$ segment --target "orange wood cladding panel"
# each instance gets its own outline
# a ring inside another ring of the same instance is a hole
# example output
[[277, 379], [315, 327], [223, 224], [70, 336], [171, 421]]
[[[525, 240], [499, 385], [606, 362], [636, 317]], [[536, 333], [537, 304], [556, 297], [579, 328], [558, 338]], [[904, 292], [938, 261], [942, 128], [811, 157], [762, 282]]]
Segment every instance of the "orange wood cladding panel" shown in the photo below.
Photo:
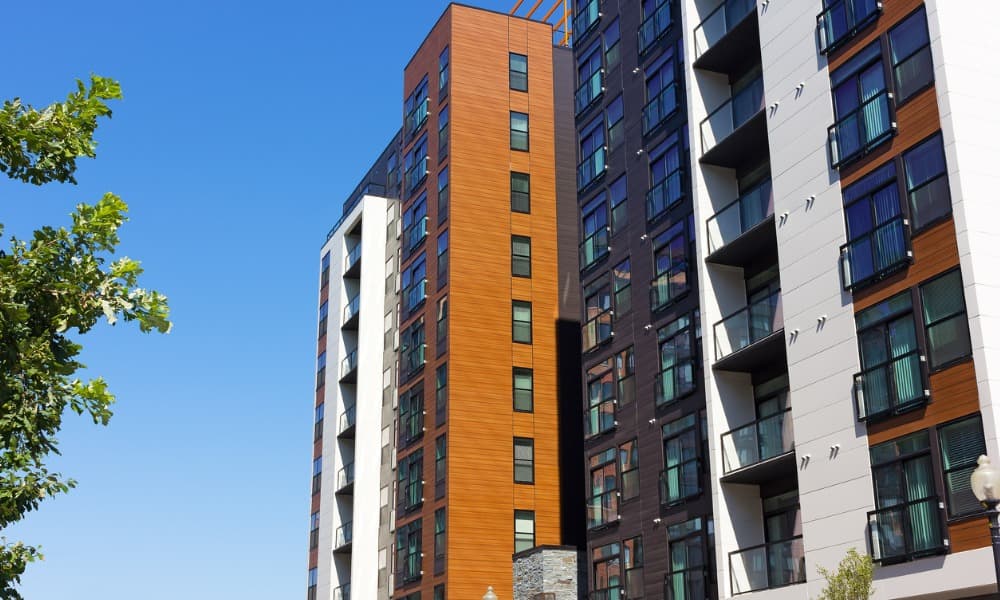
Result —
[[956, 553], [991, 546], [991, 541], [986, 517], [965, 520], [950, 524], [948, 528], [950, 541], [951, 552]]

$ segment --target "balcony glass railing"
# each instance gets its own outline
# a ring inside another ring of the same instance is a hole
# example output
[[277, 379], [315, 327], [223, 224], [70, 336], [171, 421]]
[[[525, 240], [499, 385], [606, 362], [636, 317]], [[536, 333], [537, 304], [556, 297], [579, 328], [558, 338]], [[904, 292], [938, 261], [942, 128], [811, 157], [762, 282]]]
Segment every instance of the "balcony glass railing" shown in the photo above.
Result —
[[758, 420], [722, 435], [723, 465], [726, 474], [793, 451], [794, 441], [790, 408], [781, 412]]
[[670, 403], [694, 391], [695, 387], [694, 373], [695, 367], [695, 362], [691, 357], [677, 361], [672, 365], [664, 369], [655, 377], [654, 386], [654, 397], [656, 406], [659, 407]]
[[346, 408], [344, 412], [341, 413], [339, 420], [338, 434], [341, 434], [356, 426], [356, 405], [351, 405]]
[[893, 506], [868, 512], [869, 532], [869, 539], [873, 561], [883, 563], [899, 562], [921, 556], [947, 552], [943, 523], [940, 498], [933, 496], [918, 500], [901, 503]]
[[767, 337], [783, 328], [783, 316], [780, 289], [767, 297], [757, 301], [729, 316], [714, 325], [715, 348], [716, 360], [720, 360]]
[[877, 19], [882, 9], [882, 2], [875, 0], [836, 0], [828, 3], [827, 8], [817, 16], [817, 25], [819, 33], [820, 51], [826, 53], [832, 51], [851, 38], [860, 30]]
[[774, 207], [772, 188], [770, 178], [744, 194], [711, 217], [707, 222], [708, 241], [710, 254], [716, 251], [739, 238], [748, 231], [773, 215]]
[[720, 41], [738, 24], [746, 17], [756, 10], [756, 0], [725, 0], [699, 24], [694, 30], [696, 58], [700, 57], [708, 50]]
[[860, 420], [873, 420], [902, 413], [925, 404], [928, 399], [923, 364], [924, 358], [918, 348], [901, 356], [863, 371], [854, 376], [855, 396]]
[[404, 233], [404, 240], [406, 253], [409, 254], [419, 246], [427, 237], [427, 229], [428, 217], [425, 215], [414, 222]]
[[706, 573], [707, 569], [704, 565], [685, 569], [675, 570], [666, 574], [664, 578], [664, 600], [689, 600], [709, 598], [706, 586]]
[[344, 309], [343, 316], [343, 320], [345, 323], [351, 320], [354, 316], [358, 315], [360, 307], [360, 295], [357, 295], [350, 300]]
[[593, 437], [611, 430], [617, 425], [616, 416], [616, 401], [612, 397], [590, 407], [585, 413], [585, 438]]
[[405, 173], [405, 188], [408, 193], [411, 193], [425, 180], [428, 173], [428, 157], [424, 155], [421, 159], [417, 160], [415, 164]]
[[342, 379], [353, 373], [357, 367], [357, 351], [355, 350], [347, 354], [341, 363], [341, 377]]
[[700, 468], [700, 459], [697, 457], [668, 467], [660, 473], [659, 480], [661, 506], [671, 506], [680, 503], [701, 493]]
[[618, 519], [618, 490], [612, 489], [592, 496], [588, 499], [587, 506], [587, 523], [588, 529], [604, 526], [610, 523], [616, 523]]
[[606, 256], [610, 252], [609, 241], [610, 231], [606, 226], [598, 229], [586, 238], [580, 246], [580, 266], [582, 270], [588, 268]]
[[606, 309], [587, 320], [582, 329], [583, 347], [584, 352], [591, 350], [604, 343], [610, 340], [613, 334], [612, 323], [612, 310]]
[[804, 549], [802, 535], [787, 540], [770, 543], [730, 553], [730, 572], [733, 594], [740, 594], [753, 591], [776, 588], [806, 581]]
[[349, 521], [344, 523], [336, 529], [335, 536], [334, 548], [341, 548], [351, 543], [353, 538], [352, 523], [353, 522]]
[[580, 85], [575, 94], [575, 106], [576, 114], [579, 114], [593, 104], [602, 94], [604, 90], [603, 84], [604, 76], [604, 69], [599, 69], [589, 76], [589, 78]]
[[738, 91], [729, 99], [709, 114], [700, 124], [700, 131], [703, 155], [727, 138], [740, 127], [764, 109], [764, 92], [762, 76], [742, 89]]
[[337, 480], [337, 489], [341, 490], [349, 486], [354, 483], [354, 462], [348, 462], [338, 471]]
[[646, 211], [647, 221], [652, 221], [660, 217], [671, 207], [681, 200], [683, 196], [682, 177], [683, 170], [678, 168], [653, 185], [646, 195]]
[[345, 263], [345, 271], [349, 271], [360, 261], [361, 257], [361, 252], [362, 248], [360, 242], [354, 246], [354, 247], [350, 249], [347, 255]]
[[677, 97], [677, 86], [674, 82], [665, 87], [644, 106], [642, 116], [643, 135], [647, 135], [677, 111], [678, 106]]
[[604, 174], [608, 167], [606, 160], [607, 158], [607, 146], [601, 146], [595, 150], [578, 165], [577, 176], [578, 190], [582, 190], [595, 181], [596, 179]]
[[425, 278], [406, 288], [404, 296], [404, 306], [407, 313], [411, 312], [427, 299], [427, 282]]
[[853, 290], [867, 283], [873, 282], [910, 262], [909, 242], [910, 238], [908, 221], [901, 216], [897, 216], [867, 233], [841, 246], [841, 264], [844, 288]]
[[882, 143], [890, 140], [896, 128], [895, 119], [895, 109], [892, 93], [883, 90], [867, 100], [856, 109], [843, 116], [828, 129], [828, 141], [832, 167], [838, 168], [863, 156]]
[[339, 587], [334, 590], [334, 600], [350, 600], [350, 584], [346, 584]]
[[425, 97], [422, 101], [418, 103], [410, 113], [406, 117], [407, 134], [410, 136], [414, 135], [423, 125], [426, 121], [429, 114], [429, 98]]
[[573, 30], [574, 40], [577, 41], [581, 39], [598, 23], [600, 16], [598, 0], [590, 0], [579, 9], [573, 19]]
[[673, 302], [681, 295], [687, 291], [689, 286], [686, 262], [681, 261], [654, 278], [650, 283], [650, 308], [654, 311], [664, 308]]
[[408, 377], [411, 376], [424, 366], [426, 361], [426, 344], [421, 343], [408, 352], [404, 352], [403, 367]]
[[649, 14], [641, 24], [638, 31], [639, 49], [640, 54], [645, 53], [655, 42], [666, 34], [672, 23], [671, 4], [672, 6], [672, 0], [662, 0], [650, 16]]

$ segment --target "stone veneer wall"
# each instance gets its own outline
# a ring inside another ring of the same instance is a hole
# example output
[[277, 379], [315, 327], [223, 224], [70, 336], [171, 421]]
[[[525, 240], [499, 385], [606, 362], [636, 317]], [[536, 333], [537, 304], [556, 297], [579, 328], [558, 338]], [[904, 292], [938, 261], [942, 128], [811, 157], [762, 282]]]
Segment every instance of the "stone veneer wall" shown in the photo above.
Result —
[[581, 567], [585, 564], [579, 559], [580, 553], [576, 548], [565, 546], [540, 546], [515, 555], [513, 568], [514, 588], [513, 600], [577, 600], [586, 598], [585, 582], [587, 577], [581, 574]]

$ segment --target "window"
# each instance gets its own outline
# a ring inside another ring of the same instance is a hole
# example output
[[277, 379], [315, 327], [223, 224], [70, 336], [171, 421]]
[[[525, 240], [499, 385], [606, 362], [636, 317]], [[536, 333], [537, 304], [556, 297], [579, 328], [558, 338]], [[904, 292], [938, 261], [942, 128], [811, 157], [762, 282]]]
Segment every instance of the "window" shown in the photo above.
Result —
[[438, 300], [437, 309], [436, 337], [437, 355], [440, 356], [447, 350], [448, 338], [448, 297], [445, 296]]
[[593, 591], [594, 596], [600, 598], [621, 598], [622, 581], [621, 545], [616, 542], [593, 548], [592, 554], [592, 566], [594, 578]]
[[319, 493], [321, 488], [322, 462], [322, 457], [318, 457], [314, 459], [313, 468], [312, 489], [312, 493], [315, 494]]
[[317, 390], [325, 385], [326, 365], [326, 350], [320, 353], [317, 359], [317, 369], [316, 384]]
[[939, 133], [909, 150], [903, 154], [903, 165], [905, 174], [907, 195], [914, 228], [921, 229], [930, 223], [951, 213], [952, 207], [941, 134]]
[[666, 596], [676, 600], [695, 600], [709, 597], [706, 578], [713, 550], [711, 541], [714, 534], [713, 522], [709, 517], [706, 528], [704, 518], [696, 518], [667, 527], [667, 538], [669, 542], [669, 559], [670, 569], [665, 578]]
[[449, 167], [445, 166], [439, 170], [438, 177], [438, 187], [437, 191], [438, 205], [438, 224], [442, 223], [448, 218], [450, 194], [449, 183]]
[[625, 591], [624, 597], [629, 598], [641, 598], [643, 595], [643, 574], [642, 576], [643, 556], [642, 539], [640, 535], [626, 540], [621, 544], [624, 551]]
[[934, 71], [931, 56], [928, 28], [925, 9], [922, 5], [921, 8], [901, 22], [888, 32], [888, 37], [892, 72], [899, 103], [904, 103], [919, 91], [932, 84]]
[[650, 303], [652, 311], [660, 310], [672, 303], [682, 294], [688, 291], [687, 262], [687, 253], [688, 247], [685, 234], [685, 222], [681, 221], [653, 239], [654, 257], [654, 277], [650, 289]]
[[428, 151], [427, 136], [425, 133], [414, 145], [409, 153], [405, 156], [405, 191], [408, 195], [414, 193], [425, 179], [428, 173]]
[[328, 323], [328, 301], [324, 301], [320, 306], [319, 311], [319, 316], [318, 337], [321, 338], [327, 333]]
[[423, 318], [422, 317], [402, 331], [400, 338], [400, 370], [405, 377], [403, 383], [417, 373], [425, 365], [425, 338]]
[[321, 439], [323, 431], [325, 404], [324, 402], [320, 402], [315, 409], [314, 432], [314, 441]]
[[920, 295], [923, 308], [923, 320], [928, 344], [930, 364], [931, 368], [939, 368], [971, 355], [972, 351], [967, 317], [965, 307], [963, 286], [960, 272], [956, 269], [925, 283], [920, 286]]
[[976, 414], [970, 417], [939, 427], [938, 435], [947, 501], [949, 517], [957, 517], [982, 512], [982, 507], [971, 490], [971, 474], [977, 466], [978, 457], [987, 453], [984, 437], [981, 415]]
[[513, 212], [530, 213], [530, 182], [529, 175], [525, 173], [511, 172], [511, 209]]
[[450, 56], [449, 47], [446, 46], [439, 56], [439, 96], [443, 96], [447, 93], [447, 89], [449, 81], [449, 66]]
[[394, 152], [388, 157], [386, 165], [387, 179], [387, 187], [391, 194], [389, 195], [398, 195], [399, 191], [398, 186], [400, 182], [399, 178], [400, 174], [398, 161], [399, 161], [398, 155]]
[[515, 300], [512, 304], [512, 329], [513, 341], [517, 343], [524, 343], [528, 344], [532, 343], [532, 323], [531, 302], [519, 301]]
[[633, 439], [620, 445], [618, 451], [619, 464], [618, 466], [621, 483], [621, 498], [623, 501], [638, 497], [639, 493], [639, 458], [637, 440]]
[[412, 254], [426, 238], [427, 234], [427, 217], [426, 194], [422, 194], [404, 213], [403, 220], [403, 257], [406, 258]]
[[531, 241], [530, 237], [515, 235], [511, 237], [512, 269], [512, 275], [516, 277], [531, 277]]
[[424, 409], [423, 386], [419, 384], [399, 394], [398, 406], [399, 418], [399, 444], [401, 448], [405, 448], [415, 441], [422, 437], [424, 430]]
[[321, 261], [321, 288], [327, 286], [329, 282], [330, 276], [330, 253], [329, 251], [323, 254]]
[[406, 115], [405, 119], [406, 131], [408, 137], [413, 136], [426, 121], [429, 114], [428, 81], [427, 77], [425, 76], [406, 100], [404, 106]]
[[677, 99], [677, 92], [675, 84], [677, 70], [672, 49], [667, 51], [646, 71], [645, 88], [647, 103], [643, 109], [643, 135], [649, 134], [676, 112], [678, 104]]
[[595, 349], [600, 345], [610, 341], [613, 335], [610, 287], [606, 277], [602, 277], [584, 286], [584, 321], [582, 335], [582, 350], [586, 352]]
[[855, 290], [868, 283], [877, 281], [905, 266], [909, 261], [908, 241], [909, 235], [901, 210], [896, 182], [895, 163], [890, 162], [852, 185], [844, 188], [843, 193], [848, 243], [841, 249], [845, 288]]
[[316, 598], [318, 579], [318, 568], [311, 568], [308, 572], [308, 577], [307, 600], [315, 600]]
[[510, 112], [510, 147], [514, 150], [528, 151], [529, 147], [529, 131], [528, 114], [517, 112]]
[[421, 564], [422, 528], [422, 520], [419, 518], [414, 521], [396, 528], [396, 548], [397, 552], [396, 565], [396, 586], [420, 579], [422, 573]]
[[449, 236], [449, 230], [445, 230], [438, 235], [437, 242], [437, 288], [440, 290], [448, 281], [448, 258]]
[[514, 448], [513, 452], [514, 468], [514, 483], [525, 483], [529, 484], [534, 483], [534, 444], [533, 439], [527, 438], [514, 438]]
[[638, 31], [639, 41], [639, 50], [640, 54], [647, 52], [655, 42], [665, 35], [672, 23], [671, 4], [670, 0], [642, 0], [642, 16], [643, 20]]
[[585, 419], [584, 428], [585, 438], [590, 438], [609, 431], [617, 425], [616, 416], [615, 385], [613, 373], [613, 364], [611, 360], [607, 360], [589, 368], [587, 374], [587, 399], [588, 405], [585, 411]]
[[650, 187], [646, 197], [646, 214], [648, 222], [652, 222], [664, 215], [668, 209], [681, 200], [683, 192], [681, 182], [681, 136], [675, 133], [650, 153], [649, 169], [650, 181]]
[[630, 259], [627, 258], [612, 269], [612, 282], [614, 301], [615, 319], [629, 312], [631, 308], [631, 290]]
[[533, 370], [529, 368], [513, 367], [513, 406], [515, 411], [522, 412], [533, 412]]
[[422, 253], [410, 266], [404, 269], [402, 275], [402, 298], [404, 314], [408, 315], [412, 313], [423, 304], [427, 296], [426, 262]]
[[607, 148], [605, 144], [605, 127], [604, 116], [600, 115], [583, 128], [579, 135], [579, 150], [581, 161], [577, 169], [577, 181], [578, 191], [585, 190], [605, 174], [607, 167]]
[[448, 155], [449, 137], [449, 106], [447, 105], [439, 109], [438, 116], [438, 160], [441, 161]]
[[440, 435], [435, 441], [435, 498], [439, 499], [443, 497], [445, 492], [447, 448], [446, 435]]
[[625, 406], [631, 403], [635, 397], [635, 365], [633, 348], [631, 346], [626, 349], [619, 352], [615, 359], [618, 396], [618, 402], [620, 406]]
[[520, 510], [514, 510], [514, 549], [515, 553], [530, 549], [535, 546], [535, 513], [532, 511]]
[[433, 595], [433, 600], [445, 600], [445, 585], [438, 585], [434, 587]]
[[619, 96], [608, 104], [606, 112], [606, 118], [608, 130], [608, 152], [612, 152], [621, 147], [624, 141], [624, 133], [625, 123], [623, 119], [624, 115], [623, 102], [622, 96]]
[[524, 55], [513, 53], [509, 53], [509, 83], [510, 89], [520, 91], [527, 91], [528, 87], [528, 79], [527, 75], [528, 67], [528, 58]]
[[320, 514], [318, 511], [311, 514], [310, 521], [310, 543], [309, 548], [314, 549], [318, 547], [319, 523]]
[[872, 420], [901, 413], [920, 406], [927, 401], [921, 363], [921, 352], [917, 342], [911, 295], [906, 291], [857, 313], [856, 318], [862, 372], [855, 376], [855, 390], [860, 418]]
[[419, 449], [404, 457], [399, 459], [397, 471], [398, 479], [398, 512], [406, 512], [420, 506], [423, 502], [423, 449]]
[[591, 47], [578, 54], [577, 69], [577, 75], [578, 87], [575, 93], [575, 111], [578, 116], [593, 104], [602, 94], [604, 89], [603, 84], [602, 52], [599, 42], [594, 42]]
[[619, 19], [617, 18], [603, 31], [603, 40], [605, 56], [605, 62], [609, 71], [617, 65], [620, 59], [620, 34]]
[[608, 191], [611, 209], [611, 232], [614, 234], [624, 231], [628, 223], [627, 200], [627, 183], [626, 176], [624, 174], [609, 185]]
[[448, 391], [448, 384], [447, 363], [443, 363], [436, 369], [436, 394], [435, 398], [436, 426], [442, 426], [446, 420]]
[[587, 269], [609, 254], [609, 234], [607, 206], [603, 192], [583, 206], [582, 213], [582, 233], [583, 241], [580, 248], [580, 267], [582, 271]]
[[663, 506], [674, 506], [701, 493], [700, 462], [702, 453], [701, 430], [699, 426], [702, 422], [697, 414], [690, 414], [684, 417], [666, 424], [662, 428], [664, 464], [664, 469], [660, 477], [660, 501]]
[[836, 123], [830, 129], [831, 156], [834, 167], [839, 167], [864, 155], [883, 142], [888, 141], [893, 133], [893, 116], [890, 112], [890, 103], [881, 58], [881, 50], [878, 40], [861, 51], [830, 74]]
[[938, 506], [939, 500], [935, 489], [928, 431], [920, 431], [905, 437], [871, 447], [870, 452], [875, 490], [876, 510], [868, 515], [873, 559], [882, 563], [897, 562], [921, 556], [946, 552], [942, 531], [942, 521]]
[[830, 52], [854, 36], [863, 28], [874, 21], [881, 12], [881, 4], [875, 0], [824, 0], [824, 10], [817, 18], [821, 52], [826, 53]]
[[445, 508], [440, 508], [435, 511], [434, 520], [435, 518], [434, 535], [434, 556], [435, 574], [441, 574], [444, 570], [444, 566], [446, 546], [446, 521]]
[[659, 360], [659, 372], [655, 379], [655, 404], [659, 407], [673, 402], [695, 390], [694, 370], [695, 366], [694, 354], [696, 345], [693, 336], [690, 316], [684, 315], [670, 322], [657, 332]]

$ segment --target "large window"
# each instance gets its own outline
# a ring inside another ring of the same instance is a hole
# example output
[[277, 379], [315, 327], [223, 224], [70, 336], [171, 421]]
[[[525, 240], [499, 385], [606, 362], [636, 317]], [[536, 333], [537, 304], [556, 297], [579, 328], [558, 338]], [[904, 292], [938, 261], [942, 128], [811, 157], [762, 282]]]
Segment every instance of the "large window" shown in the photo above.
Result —
[[322, 438], [324, 420], [325, 402], [320, 402], [315, 408], [314, 431], [314, 441], [318, 440]]
[[441, 356], [448, 349], [448, 297], [444, 296], [438, 300], [437, 307], [436, 336], [436, 350], [437, 356]]
[[327, 333], [328, 323], [328, 301], [324, 301], [320, 306], [319, 311], [319, 316], [318, 337], [322, 338]]
[[444, 230], [438, 235], [437, 242], [437, 288], [440, 290], [448, 281], [448, 268], [449, 230]]
[[675, 82], [677, 69], [672, 50], [669, 50], [646, 71], [645, 88], [647, 102], [643, 110], [643, 133], [647, 134], [654, 130], [668, 118], [676, 112], [678, 106]]
[[668, 323], [657, 332], [660, 370], [655, 379], [655, 402], [657, 407], [673, 402], [695, 390], [694, 370], [695, 366], [695, 342], [691, 316], [685, 315]]
[[701, 493], [700, 463], [702, 454], [702, 422], [697, 414], [690, 414], [682, 418], [666, 424], [662, 427], [663, 440], [664, 470], [660, 478], [660, 489], [661, 503], [666, 506], [676, 505]]
[[683, 193], [681, 172], [682, 156], [681, 138], [680, 134], [675, 134], [651, 151], [649, 163], [650, 186], [646, 199], [646, 211], [647, 221], [655, 221], [664, 215], [668, 209], [680, 201]]
[[612, 286], [615, 315], [615, 319], [619, 318], [630, 311], [632, 303], [631, 298], [631, 270], [630, 259], [626, 258], [625, 260], [617, 264], [613, 269], [611, 274], [612, 278]]
[[708, 573], [710, 556], [713, 551], [712, 542], [714, 534], [713, 520], [699, 517], [669, 526], [666, 531], [669, 542], [669, 571], [665, 578], [665, 598], [672, 600], [700, 600], [708, 597], [706, 574]]
[[620, 94], [617, 98], [608, 103], [607, 108], [605, 112], [608, 132], [607, 133], [607, 140], [608, 152], [612, 152], [621, 147], [624, 142], [625, 129], [623, 98]]
[[627, 183], [626, 175], [622, 175], [610, 184], [608, 188], [611, 210], [611, 231], [616, 234], [626, 229], [628, 224]]
[[938, 134], [910, 149], [902, 155], [907, 196], [914, 228], [920, 229], [952, 212], [952, 207], [941, 133]]
[[608, 215], [607, 208], [606, 196], [603, 192], [585, 204], [582, 210], [582, 233], [583, 241], [580, 248], [580, 265], [582, 271], [587, 269], [606, 256], [610, 252], [609, 239]]
[[968, 321], [965, 308], [964, 293], [960, 272], [956, 269], [925, 283], [920, 286], [920, 296], [923, 309], [923, 322], [926, 333], [931, 368], [938, 368], [971, 355], [971, 345]]
[[583, 128], [579, 135], [579, 148], [580, 162], [577, 169], [577, 185], [579, 191], [587, 188], [605, 174], [607, 167], [607, 149], [605, 145], [605, 122], [604, 115], [600, 115]]
[[426, 194], [421, 194], [404, 213], [403, 218], [403, 257], [405, 258], [412, 254], [427, 237], [427, 215]]
[[413, 146], [405, 158], [405, 190], [408, 195], [414, 193], [420, 186], [426, 178], [429, 171], [428, 162], [428, 146], [426, 132]]
[[530, 549], [535, 546], [535, 515], [534, 511], [520, 510], [514, 510], [514, 549], [515, 553]]
[[888, 32], [888, 38], [892, 72], [899, 103], [903, 103], [921, 90], [933, 83], [933, 71], [927, 21], [925, 7], [919, 9]]
[[586, 352], [592, 350], [600, 345], [610, 341], [613, 334], [612, 323], [611, 295], [609, 283], [606, 275], [584, 286], [584, 319], [582, 339], [582, 350]]
[[575, 96], [575, 110], [578, 115], [592, 105], [601, 95], [603, 91], [603, 75], [601, 46], [599, 42], [594, 42], [590, 47], [583, 51], [578, 53], [577, 68], [577, 78], [578, 86]]
[[876, 0], [824, 0], [824, 10], [817, 18], [821, 52], [826, 53], [830, 52], [844, 43], [855, 35], [863, 28], [874, 21], [881, 12], [881, 3]]
[[512, 275], [516, 277], [531, 277], [531, 241], [530, 237], [514, 235], [511, 237]]
[[312, 493], [315, 494], [319, 493], [321, 489], [322, 463], [322, 458], [321, 456], [314, 459], [313, 467], [312, 488]]
[[435, 511], [434, 520], [435, 525], [434, 532], [434, 562], [435, 574], [439, 574], [444, 571], [446, 544], [446, 517], [445, 508], [440, 508]]
[[836, 121], [830, 132], [833, 161], [835, 167], [860, 157], [891, 137], [893, 131], [889, 100], [882, 62], [881, 48], [877, 40], [858, 53], [831, 74], [834, 110]]
[[638, 30], [639, 44], [640, 55], [650, 50], [655, 42], [667, 33], [672, 23], [671, 7], [673, 3], [668, 0], [642, 0], [642, 22]]
[[318, 580], [318, 569], [316, 567], [309, 569], [308, 574], [307, 600], [316, 600]]
[[438, 204], [438, 224], [442, 223], [448, 218], [450, 199], [449, 176], [449, 167], [445, 166], [439, 170], [438, 177], [438, 186], [437, 190]]
[[438, 499], [444, 497], [445, 491], [446, 474], [447, 446], [446, 435], [441, 435], [435, 441], [435, 498]]
[[513, 406], [515, 411], [522, 412], [533, 412], [533, 370], [529, 368], [513, 367]]
[[532, 308], [530, 302], [516, 300], [512, 302], [512, 331], [513, 341], [517, 343], [524, 343], [528, 344], [532, 343]]
[[435, 411], [436, 415], [435, 426], [442, 426], [446, 420], [447, 412], [448, 386], [448, 372], [447, 363], [443, 363], [436, 368], [436, 380]]
[[320, 284], [322, 288], [328, 285], [330, 277], [330, 253], [329, 251], [323, 254], [321, 261], [321, 280]]
[[425, 76], [410, 95], [406, 98], [404, 107], [406, 114], [405, 120], [407, 136], [413, 136], [426, 121], [429, 114], [428, 83], [428, 78]]
[[530, 213], [530, 179], [527, 173], [511, 172], [511, 209], [513, 212]]
[[621, 500], [625, 501], [639, 496], [639, 457], [637, 440], [634, 439], [623, 443], [619, 446], [618, 453], [619, 462], [618, 466], [621, 483]]
[[509, 85], [510, 89], [520, 91], [527, 91], [528, 87], [528, 57], [521, 54], [509, 53]]
[[448, 155], [449, 139], [449, 106], [446, 105], [438, 110], [438, 160], [441, 161]]
[[592, 597], [601, 598], [616, 599], [622, 597], [623, 576], [621, 554], [621, 545], [617, 542], [596, 547], [592, 551], [592, 570], [594, 579]]
[[439, 97], [443, 97], [447, 93], [450, 71], [450, 54], [449, 47], [446, 46], [439, 56]]
[[617, 404], [615, 398], [614, 364], [613, 360], [605, 360], [589, 368], [587, 372], [587, 406], [584, 417], [584, 432], [586, 439], [609, 431], [616, 426]]
[[311, 514], [310, 521], [310, 543], [309, 548], [314, 549], [318, 547], [318, 541], [320, 518], [320, 514], [318, 511]]
[[587, 504], [587, 523], [588, 529], [598, 528], [617, 522], [618, 516], [619, 490], [617, 464], [617, 449], [613, 447], [590, 457], [589, 462], [589, 496]]
[[398, 406], [399, 416], [399, 446], [404, 448], [423, 436], [424, 428], [424, 407], [423, 386], [419, 384], [399, 394]]
[[982, 512], [982, 507], [971, 490], [971, 474], [977, 466], [978, 457], [987, 453], [984, 438], [981, 414], [974, 415], [942, 426], [938, 429], [938, 436], [949, 517], [957, 517]]
[[650, 287], [650, 306], [652, 311], [659, 310], [674, 302], [679, 296], [688, 291], [689, 283], [687, 273], [688, 263], [687, 259], [688, 247], [685, 232], [685, 219], [653, 238], [654, 267], [654, 277]]
[[420, 579], [421, 575], [422, 533], [422, 520], [419, 518], [414, 521], [397, 528], [396, 535], [396, 580], [397, 586], [403, 584]]
[[403, 379], [407, 380], [416, 374], [424, 365], [426, 361], [425, 352], [425, 335], [423, 318], [422, 317], [402, 331], [400, 338], [400, 363]]
[[896, 414], [920, 406], [926, 401], [923, 374], [921, 368], [921, 353], [918, 346], [912, 311], [911, 293], [907, 291], [886, 300], [856, 314], [862, 372], [855, 376], [855, 389], [858, 400], [859, 415], [870, 420]]
[[402, 295], [404, 315], [412, 314], [417, 308], [423, 304], [427, 296], [426, 262], [423, 255], [420, 255], [410, 266], [404, 269], [402, 275]]
[[417, 449], [416, 451], [399, 460], [398, 465], [398, 501], [400, 511], [405, 512], [420, 506], [423, 502], [423, 449]]
[[620, 30], [619, 19], [617, 18], [603, 30], [603, 42], [605, 57], [605, 62], [609, 73], [619, 63], [620, 57]]
[[615, 358], [615, 374], [618, 394], [617, 401], [620, 406], [625, 406], [631, 403], [635, 397], [635, 365], [634, 348], [631, 346], [619, 352], [618, 352]]
[[513, 441], [513, 461], [514, 483], [521, 483], [530, 484], [534, 483], [534, 440], [530, 438], [519, 438], [515, 437]]
[[863, 285], [877, 281], [909, 263], [908, 229], [902, 214], [896, 180], [895, 163], [890, 162], [852, 185], [844, 188], [843, 194], [848, 243], [841, 250], [844, 262], [844, 283], [846, 288], [857, 289]]
[[319, 389], [325, 385], [326, 367], [326, 352], [325, 350], [319, 354], [317, 358], [317, 365], [316, 388]]
[[510, 146], [512, 150], [529, 151], [529, 118], [527, 114], [513, 111], [510, 114]]

